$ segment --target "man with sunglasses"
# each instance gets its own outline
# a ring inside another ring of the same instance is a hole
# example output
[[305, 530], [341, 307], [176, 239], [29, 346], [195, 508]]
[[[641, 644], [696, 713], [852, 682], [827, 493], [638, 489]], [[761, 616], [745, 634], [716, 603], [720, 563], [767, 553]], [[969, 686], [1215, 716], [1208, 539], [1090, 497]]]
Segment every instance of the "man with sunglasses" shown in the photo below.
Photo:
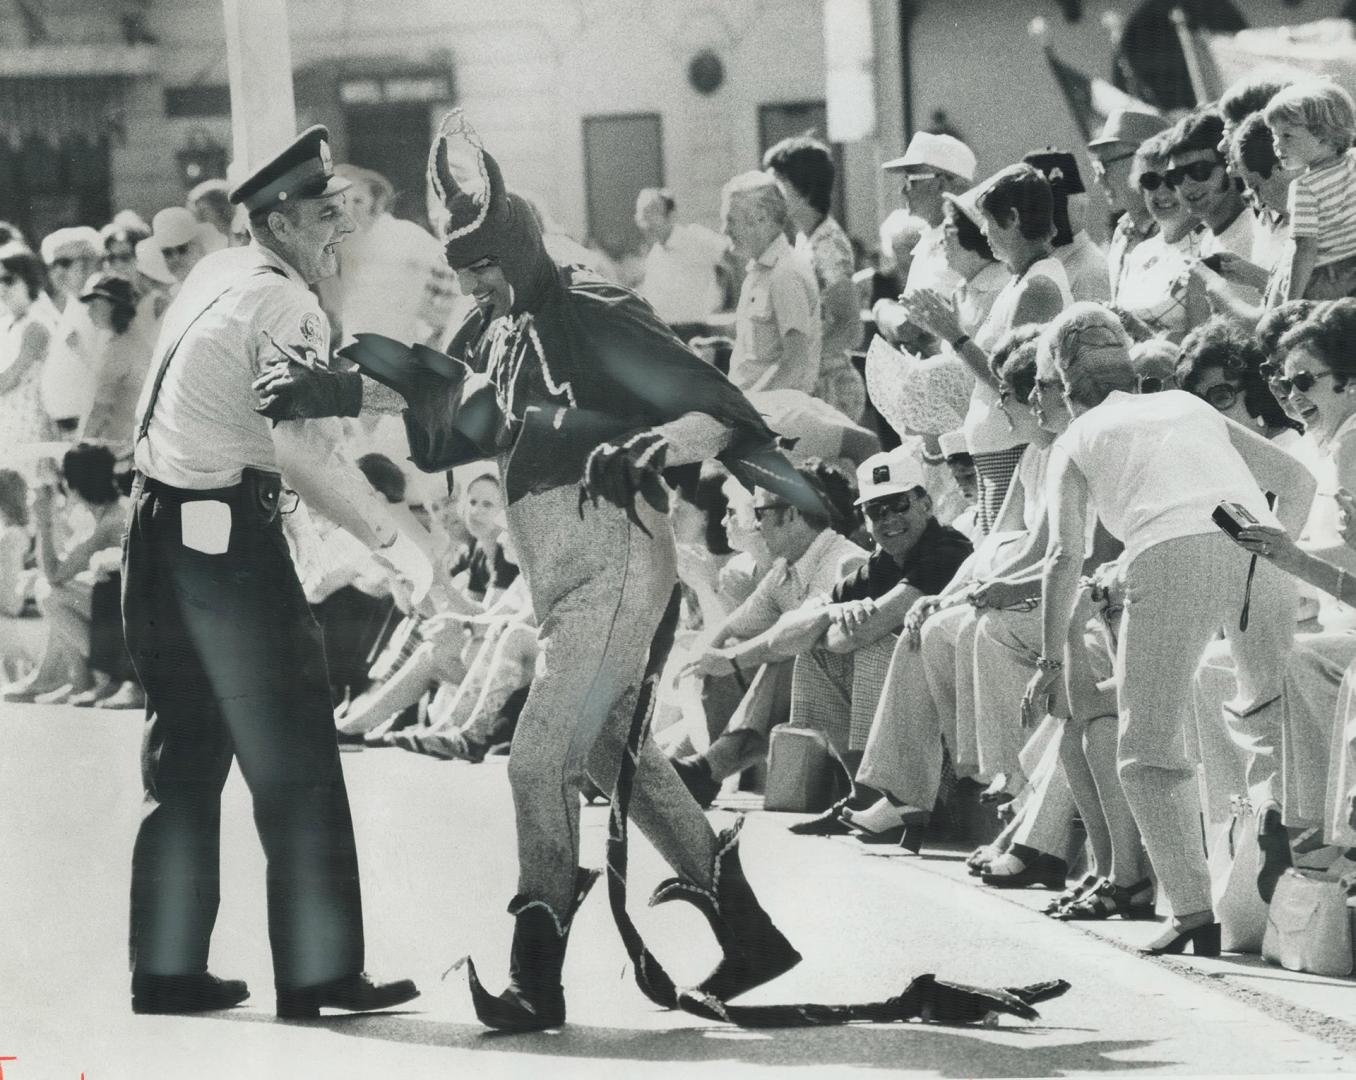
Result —
[[[956, 530], [936, 522], [921, 463], [908, 447], [868, 457], [858, 468], [858, 504], [875, 545], [870, 555], [820, 594], [813, 594], [760, 635], [717, 651], [721, 663], [702, 658], [708, 671], [727, 663], [726, 671], [745, 672], [793, 659], [790, 723], [823, 732], [851, 779], [861, 758], [899, 630], [910, 607], [919, 596], [941, 590], [972, 551], [970, 543]], [[758, 698], [752, 687], [732, 726], [702, 755], [684, 760], [679, 771], [713, 793], [723, 779], [762, 758], [774, 711], [755, 708]], [[831, 813], [791, 828], [795, 832], [816, 836], [849, 831], [836, 817], [844, 802]]]
[[[903, 156], [884, 163], [881, 169], [898, 178], [902, 202], [925, 226], [913, 249], [904, 294], [925, 288], [938, 290], [949, 296], [965, 283], [949, 265], [945, 251], [945, 195], [962, 193], [973, 181], [978, 161], [969, 147], [952, 136], [921, 131], [914, 134]], [[872, 311], [878, 329], [892, 344], [907, 344], [918, 331], [911, 326], [905, 308], [894, 300], [879, 300]]]
[[43, 366], [41, 389], [43, 407], [62, 437], [72, 438], [93, 402], [97, 335], [86, 306], [78, 300], [86, 281], [98, 269], [103, 244], [96, 230], [84, 226], [58, 229], [46, 236], [41, 243], [41, 254], [48, 271], [53, 301], [62, 314]]
[[152, 240], [159, 249], [170, 271], [178, 283], [182, 284], [205, 255], [226, 246], [225, 238], [212, 226], [197, 219], [188, 208], [178, 206], [164, 208], [155, 214], [152, 220]]
[[1208, 228], [1201, 245], [1202, 257], [1226, 251], [1249, 260], [1252, 256], [1257, 223], [1256, 214], [1245, 204], [1235, 179], [1227, 171], [1225, 160], [1218, 147], [1223, 137], [1224, 119], [1215, 109], [1204, 108], [1182, 117], [1174, 131], [1169, 151], [1169, 167], [1163, 175], [1163, 181], [1178, 192], [1189, 213]]
[[1108, 248], [1107, 264], [1112, 304], [1116, 303], [1127, 254], [1156, 231], [1156, 225], [1147, 208], [1143, 197], [1130, 183], [1132, 167], [1136, 152], [1142, 143], [1168, 126], [1168, 122], [1159, 114], [1132, 109], [1119, 109], [1110, 114], [1100, 134], [1087, 145], [1092, 161], [1093, 178], [1105, 196], [1113, 214], [1118, 216]]

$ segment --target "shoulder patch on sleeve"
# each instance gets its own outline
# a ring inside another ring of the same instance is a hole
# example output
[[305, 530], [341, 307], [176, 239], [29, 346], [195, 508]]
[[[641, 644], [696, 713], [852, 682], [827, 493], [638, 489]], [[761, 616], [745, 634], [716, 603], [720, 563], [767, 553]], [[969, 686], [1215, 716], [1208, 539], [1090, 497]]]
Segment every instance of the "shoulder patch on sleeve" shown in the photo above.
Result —
[[322, 329], [319, 316], [313, 312], [308, 312], [301, 319], [300, 330], [303, 340], [314, 348], [319, 349], [322, 344]]

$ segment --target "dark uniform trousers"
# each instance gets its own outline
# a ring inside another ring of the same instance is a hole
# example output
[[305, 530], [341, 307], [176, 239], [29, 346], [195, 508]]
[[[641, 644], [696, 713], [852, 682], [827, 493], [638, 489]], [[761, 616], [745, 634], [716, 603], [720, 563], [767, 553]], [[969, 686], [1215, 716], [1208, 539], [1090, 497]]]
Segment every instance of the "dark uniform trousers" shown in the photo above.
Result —
[[[219, 899], [220, 796], [234, 756], [251, 794], [256, 825], [267, 860], [268, 919], [276, 986], [306, 987], [363, 970], [364, 949], [360, 889], [351, 817], [336, 742], [321, 634], [308, 608], [278, 519], [265, 524], [242, 488], [187, 492], [139, 477], [124, 556], [123, 610], [128, 647], [149, 702], [141, 761], [146, 801], [133, 855], [131, 907], [131, 963], [136, 974], [180, 974], [205, 971]], [[232, 525], [227, 552], [210, 556], [182, 545], [180, 508], [186, 500], [217, 498], [231, 505]]]

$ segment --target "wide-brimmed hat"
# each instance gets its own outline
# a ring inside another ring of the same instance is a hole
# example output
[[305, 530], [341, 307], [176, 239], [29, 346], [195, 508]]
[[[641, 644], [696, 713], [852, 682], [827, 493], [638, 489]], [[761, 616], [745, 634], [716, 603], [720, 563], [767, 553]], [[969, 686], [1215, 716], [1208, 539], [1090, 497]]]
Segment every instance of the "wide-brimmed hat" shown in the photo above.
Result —
[[901, 170], [912, 166], [929, 167], [937, 169], [971, 182], [976, 172], [977, 160], [972, 150], [964, 143], [953, 136], [920, 131], [914, 134], [902, 156], [886, 162], [881, 167], [886, 170]]
[[1169, 121], [1158, 113], [1135, 109], [1118, 109], [1110, 113], [1099, 135], [1087, 144], [1089, 149], [1096, 150], [1120, 145], [1125, 147], [1127, 152], [1135, 150], [1146, 140], [1169, 127]]

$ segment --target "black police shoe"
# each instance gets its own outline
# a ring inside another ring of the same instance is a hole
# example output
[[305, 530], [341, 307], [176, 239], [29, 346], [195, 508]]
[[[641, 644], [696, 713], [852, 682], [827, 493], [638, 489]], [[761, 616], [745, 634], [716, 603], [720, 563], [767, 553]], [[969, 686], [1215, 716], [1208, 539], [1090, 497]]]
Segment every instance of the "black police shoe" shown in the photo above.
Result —
[[139, 1014], [184, 1014], [232, 1008], [249, 997], [248, 985], [242, 980], [224, 980], [205, 972], [185, 975], [132, 975], [132, 1010]]
[[321, 1007], [341, 1009], [354, 1012], [365, 1012], [384, 1009], [405, 1003], [420, 995], [413, 981], [407, 979], [384, 983], [376, 983], [365, 972], [338, 978], [317, 986], [289, 989], [277, 988], [276, 1016], [286, 1019], [307, 1019], [318, 1018]]

